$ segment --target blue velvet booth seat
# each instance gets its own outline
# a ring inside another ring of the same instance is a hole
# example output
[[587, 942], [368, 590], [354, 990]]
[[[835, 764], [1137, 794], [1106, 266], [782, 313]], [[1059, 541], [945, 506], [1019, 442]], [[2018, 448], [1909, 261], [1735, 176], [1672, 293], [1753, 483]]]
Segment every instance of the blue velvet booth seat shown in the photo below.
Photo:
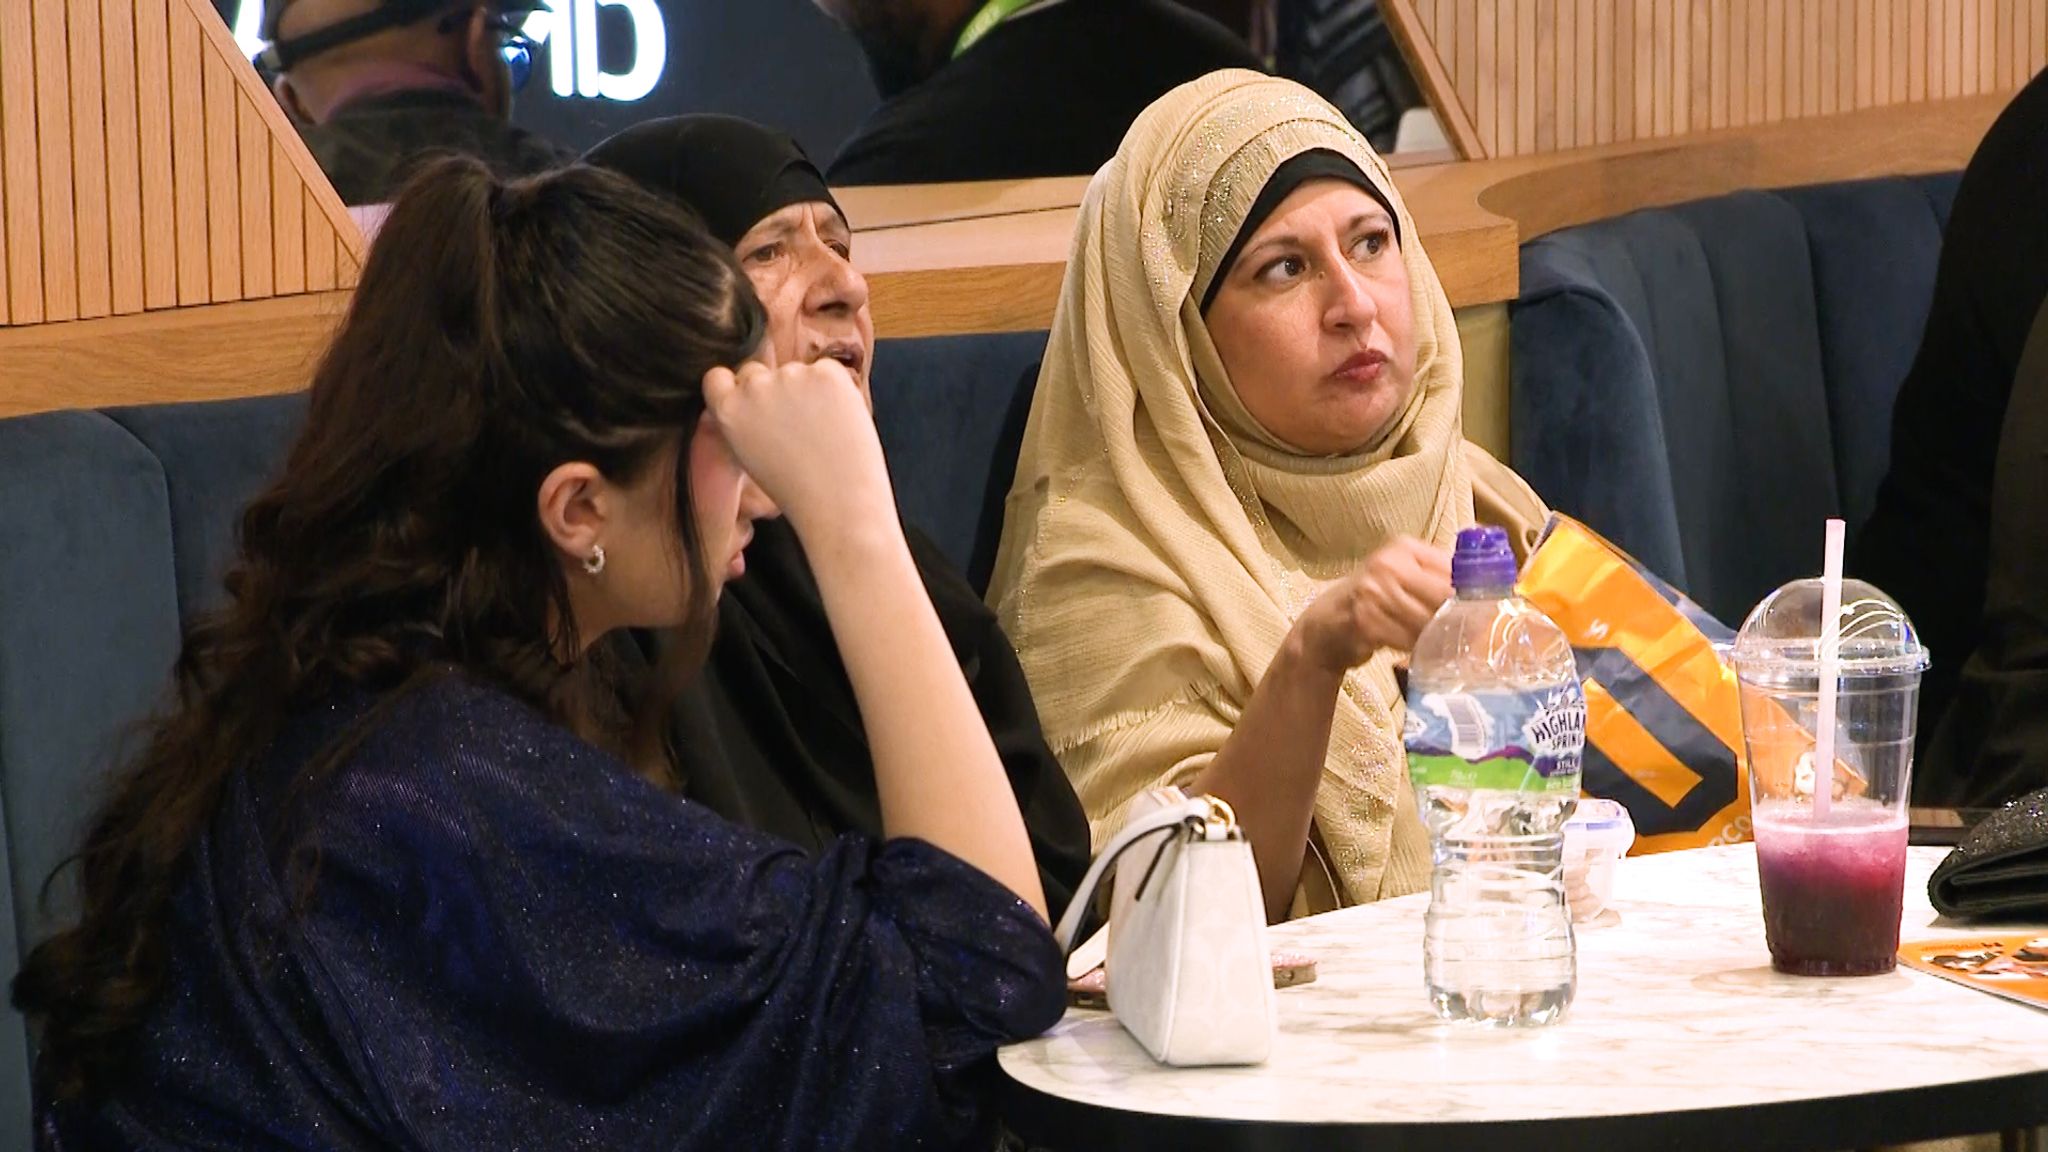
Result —
[[[0, 978], [10, 983], [26, 950], [62, 920], [71, 903], [62, 885], [41, 901], [43, 881], [74, 846], [108, 769], [131, 744], [134, 725], [161, 702], [184, 623], [216, 603], [240, 508], [272, 475], [305, 413], [303, 395], [41, 415], [0, 420], [0, 629], [0, 856], [9, 871], [0, 892]], [[1043, 350], [1042, 333], [883, 342], [877, 353], [876, 415], [906, 519], [924, 528], [960, 565], [993, 552], [994, 532], [982, 516], [991, 488], [1006, 489], [1023, 410], [1014, 397]], [[30, 1145], [29, 1071], [33, 1051], [21, 1016], [0, 1012], [0, 1149]], [[1005, 460], [991, 482], [994, 459]]]
[[1589, 523], [1733, 626], [1780, 582], [1820, 571], [1823, 519], [1839, 514], [1855, 529], [1868, 516], [1887, 461], [1892, 400], [1913, 359], [1930, 300], [1941, 237], [1959, 175], [1943, 174], [1737, 194], [1631, 214], [1549, 234], [1522, 247], [1520, 299], [1512, 305], [1512, 464], [1552, 506]]

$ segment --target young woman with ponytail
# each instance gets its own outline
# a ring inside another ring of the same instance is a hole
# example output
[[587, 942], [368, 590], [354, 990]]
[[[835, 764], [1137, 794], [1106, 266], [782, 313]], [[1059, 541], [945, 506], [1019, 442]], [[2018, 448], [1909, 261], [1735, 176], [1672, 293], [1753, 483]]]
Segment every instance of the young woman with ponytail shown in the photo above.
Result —
[[[38, 1143], [43, 1148], [950, 1148], [988, 1134], [972, 1083], [997, 1045], [1038, 1032], [1060, 1015], [1064, 984], [1029, 846], [1002, 768], [912, 564], [862, 397], [839, 363], [763, 365], [764, 314], [729, 251], [678, 211], [616, 176], [583, 167], [506, 184], [469, 160], [430, 167], [397, 199], [312, 389], [309, 417], [280, 478], [246, 509], [226, 607], [188, 633], [168, 706], [111, 787], [76, 857], [79, 919], [31, 953], [12, 990], [38, 1031]], [[874, 748], [885, 839], [846, 837], [818, 856], [725, 822], [675, 793], [664, 700], [603, 667], [601, 636], [621, 627], [673, 629], [669, 657], [686, 676], [708, 646], [715, 602], [764, 505], [753, 484], [782, 508], [808, 552]]]

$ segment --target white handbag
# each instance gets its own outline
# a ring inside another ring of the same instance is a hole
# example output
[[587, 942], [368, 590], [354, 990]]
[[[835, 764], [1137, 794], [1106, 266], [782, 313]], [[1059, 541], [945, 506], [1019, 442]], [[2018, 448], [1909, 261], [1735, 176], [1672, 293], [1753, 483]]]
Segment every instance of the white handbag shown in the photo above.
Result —
[[1212, 797], [1187, 798], [1178, 788], [1161, 788], [1138, 799], [1131, 820], [1094, 861], [1055, 933], [1063, 952], [1071, 949], [1080, 921], [1104, 872], [1118, 862], [1112, 895], [1106, 964], [1107, 1002], [1120, 1023], [1158, 1062], [1180, 1066], [1257, 1064], [1267, 1059], [1272, 1045], [1276, 1014], [1264, 904], [1252, 851], [1227, 803]]

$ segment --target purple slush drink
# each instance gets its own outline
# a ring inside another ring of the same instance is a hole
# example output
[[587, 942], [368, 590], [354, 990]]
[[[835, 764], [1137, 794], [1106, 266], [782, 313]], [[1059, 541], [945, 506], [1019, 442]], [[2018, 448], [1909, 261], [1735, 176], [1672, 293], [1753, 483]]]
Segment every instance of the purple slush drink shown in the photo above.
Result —
[[1776, 970], [1797, 975], [1850, 976], [1882, 974], [1894, 969], [1900, 929], [1907, 834], [1905, 814], [1894, 807], [1857, 799], [1837, 800], [1824, 822], [1806, 804], [1761, 803], [1753, 816], [1766, 935]]

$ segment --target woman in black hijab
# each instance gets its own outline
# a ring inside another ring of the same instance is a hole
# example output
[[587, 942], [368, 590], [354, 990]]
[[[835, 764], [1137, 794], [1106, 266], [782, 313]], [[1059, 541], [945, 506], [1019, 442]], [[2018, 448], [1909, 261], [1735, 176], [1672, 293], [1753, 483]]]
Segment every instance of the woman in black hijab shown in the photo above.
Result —
[[[717, 638], [700, 682], [678, 706], [676, 736], [686, 770], [685, 792], [723, 815], [816, 850], [847, 830], [880, 836], [881, 818], [871, 757], [854, 694], [839, 658], [815, 580], [796, 536], [781, 520], [761, 519], [745, 555], [746, 577], [728, 584], [720, 602]], [[615, 170], [698, 211], [713, 234], [731, 245], [766, 308], [776, 361], [836, 359], [847, 365], [865, 396], [875, 347], [866, 284], [850, 260], [852, 232], [818, 171], [788, 136], [732, 116], [696, 115], [649, 121], [604, 141], [585, 156], [588, 163]], [[1046, 745], [1016, 654], [992, 614], [937, 547], [914, 526], [904, 525], [914, 558], [1009, 775], [1032, 842], [1051, 914], [1057, 919], [1089, 863], [1089, 826], [1067, 779]]]

